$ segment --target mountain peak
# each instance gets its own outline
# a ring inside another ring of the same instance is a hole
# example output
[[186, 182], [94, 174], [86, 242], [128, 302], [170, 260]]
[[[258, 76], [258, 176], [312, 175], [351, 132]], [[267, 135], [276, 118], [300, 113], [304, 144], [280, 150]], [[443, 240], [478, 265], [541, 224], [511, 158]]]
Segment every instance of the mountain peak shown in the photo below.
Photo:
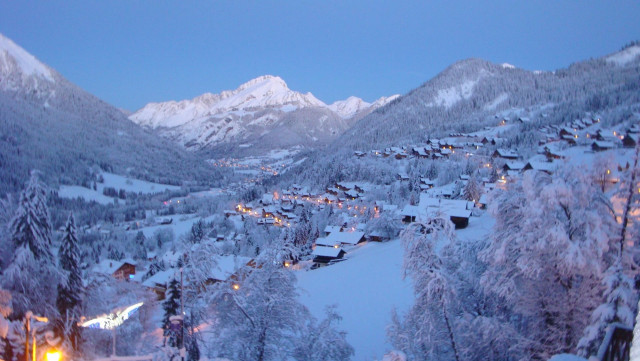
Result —
[[277, 76], [269, 75], [262, 75], [246, 82], [239, 86], [237, 90], [242, 90], [259, 85], [266, 85], [274, 87], [280, 87], [288, 90], [288, 87], [285, 81], [281, 78]]
[[[0, 73], [4, 78], [21, 77], [24, 84], [25, 78], [34, 77], [45, 79], [50, 82], [54, 82], [53, 74], [49, 68], [38, 60], [32, 55], [2, 34], [0, 34]], [[14, 82], [18, 79], [13, 78]]]

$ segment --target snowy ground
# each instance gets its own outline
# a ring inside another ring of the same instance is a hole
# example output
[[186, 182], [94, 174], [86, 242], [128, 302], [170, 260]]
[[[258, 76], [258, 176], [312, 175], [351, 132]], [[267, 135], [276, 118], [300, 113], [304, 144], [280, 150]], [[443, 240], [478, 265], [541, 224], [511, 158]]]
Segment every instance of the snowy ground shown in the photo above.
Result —
[[97, 183], [97, 190], [90, 189], [79, 186], [73, 186], [61, 185], [58, 194], [62, 198], [69, 198], [74, 199], [79, 197], [89, 202], [92, 201], [105, 205], [114, 203], [114, 198], [106, 196], [102, 193], [105, 187], [111, 187], [118, 191], [122, 189], [129, 192], [148, 194], [159, 193], [168, 190], [180, 190], [179, 186], [168, 185], [139, 180], [115, 174], [104, 172], [102, 175], [104, 179], [104, 183]]
[[[301, 293], [300, 299], [318, 319], [324, 317], [324, 309], [326, 305], [337, 304], [339, 313], [343, 318], [340, 328], [348, 332], [347, 340], [356, 350], [354, 361], [373, 360], [380, 360], [385, 352], [391, 349], [391, 345], [387, 342], [386, 328], [389, 324], [391, 311], [394, 307], [401, 313], [406, 312], [413, 304], [413, 289], [410, 279], [402, 280], [402, 270], [403, 250], [400, 240], [395, 240], [385, 243], [370, 243], [357, 247], [346, 255], [347, 260], [334, 265], [310, 271], [298, 273], [298, 283]], [[496, 220], [484, 211], [479, 217], [472, 217], [468, 228], [456, 231], [457, 241], [462, 242], [471, 242], [487, 237]]]
[[61, 185], [58, 193], [59, 197], [64, 198], [72, 199], [81, 198], [88, 202], [94, 201], [101, 204], [106, 205], [114, 203], [114, 198], [109, 197], [104, 195], [100, 192], [80, 186], [73, 186]]
[[350, 259], [334, 265], [311, 271], [297, 273], [301, 294], [300, 299], [316, 317], [323, 318], [325, 305], [337, 304], [339, 313], [343, 318], [340, 328], [348, 331], [347, 340], [356, 350], [354, 361], [381, 359], [384, 352], [391, 348], [386, 336], [386, 327], [389, 323], [391, 310], [395, 307], [402, 312], [407, 311], [413, 302], [413, 292], [410, 280], [402, 280], [402, 263], [403, 251], [399, 239], [386, 243], [370, 243], [362, 246], [350, 253]]

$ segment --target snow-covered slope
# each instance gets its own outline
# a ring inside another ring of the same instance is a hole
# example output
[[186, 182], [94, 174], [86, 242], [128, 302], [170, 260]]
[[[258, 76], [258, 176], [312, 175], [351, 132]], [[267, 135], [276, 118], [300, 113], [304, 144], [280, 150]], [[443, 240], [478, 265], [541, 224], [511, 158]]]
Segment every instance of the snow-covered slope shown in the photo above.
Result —
[[48, 183], [80, 184], [89, 173], [100, 168], [145, 179], [174, 183], [183, 179], [210, 179], [215, 172], [196, 156], [188, 153], [171, 143], [147, 132], [132, 122], [120, 111], [66, 80], [61, 74], [39, 61], [35, 57], [0, 33], [0, 165], [0, 195], [20, 189], [32, 169], [39, 169]]
[[640, 56], [640, 44], [635, 44], [624, 49], [618, 52], [608, 56], [605, 58], [607, 62], [615, 64], [619, 66], [623, 66], [632, 61]]
[[[286, 142], [295, 145], [306, 145], [323, 144], [341, 134], [354, 123], [348, 120], [357, 117], [358, 119], [394, 99], [396, 97], [382, 98], [371, 104], [355, 97], [328, 105], [318, 99], [310, 93], [302, 93], [291, 90], [280, 76], [265, 75], [246, 82], [234, 90], [224, 91], [218, 94], [207, 93], [189, 100], [150, 103], [130, 116], [131, 120], [143, 126], [157, 131], [160, 135], [178, 142], [189, 149], [211, 148], [223, 144], [242, 144], [246, 145], [256, 143], [258, 138], [282, 138], [268, 135], [276, 129], [285, 134], [293, 132], [298, 135]], [[301, 135], [298, 122], [305, 122], [307, 130]]]
[[[0, 35], [0, 88], [4, 89], [9, 88], [14, 88], [34, 79], [53, 83], [55, 81], [51, 70], [45, 65], [40, 62], [33, 56], [17, 45], [13, 41], [1, 34]], [[14, 83], [18, 80], [22, 81], [18, 83]]]

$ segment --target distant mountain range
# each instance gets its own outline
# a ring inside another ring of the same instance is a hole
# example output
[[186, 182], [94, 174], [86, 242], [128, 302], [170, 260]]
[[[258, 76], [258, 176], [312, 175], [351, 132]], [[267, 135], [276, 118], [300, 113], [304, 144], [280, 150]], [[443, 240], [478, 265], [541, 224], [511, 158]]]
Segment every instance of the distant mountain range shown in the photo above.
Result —
[[132, 122], [119, 110], [74, 85], [9, 39], [0, 34], [0, 196], [21, 189], [32, 168], [41, 170], [49, 183], [81, 184], [94, 172], [103, 169], [151, 180], [175, 183], [185, 180], [215, 179], [216, 172], [195, 155], [146, 131]]
[[284, 80], [277, 76], [265, 75], [246, 82], [234, 90], [215, 94], [207, 93], [190, 100], [151, 103], [129, 116], [131, 120], [142, 126], [153, 130], [162, 136], [177, 142], [188, 149], [196, 150], [221, 146], [247, 148], [260, 151], [268, 149], [295, 146], [308, 146], [313, 147], [326, 144], [340, 135], [357, 120], [398, 97], [394, 96], [381, 98], [373, 103], [368, 103], [357, 97], [353, 97], [327, 105], [309, 93], [304, 94], [289, 89]]

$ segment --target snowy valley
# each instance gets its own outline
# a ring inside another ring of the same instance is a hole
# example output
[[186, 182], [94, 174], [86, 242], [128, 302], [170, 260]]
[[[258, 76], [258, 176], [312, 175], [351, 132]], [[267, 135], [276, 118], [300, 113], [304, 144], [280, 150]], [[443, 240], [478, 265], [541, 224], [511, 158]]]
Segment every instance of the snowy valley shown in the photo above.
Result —
[[151, 103], [128, 116], [72, 84], [0, 34], [0, 191], [0, 274], [0, 360], [23, 360], [27, 311], [50, 318], [48, 323], [33, 320], [33, 337], [39, 349], [55, 345], [71, 359], [90, 360], [186, 360], [546, 360], [567, 353], [582, 361], [596, 354], [612, 322], [631, 332], [637, 310], [640, 216], [640, 44], [633, 43], [615, 54], [574, 64], [554, 72], [535, 72], [477, 59], [461, 60], [409, 93], [368, 103], [354, 96], [328, 105], [308, 93], [293, 92], [278, 76], [261, 76], [233, 90], [175, 102]]

